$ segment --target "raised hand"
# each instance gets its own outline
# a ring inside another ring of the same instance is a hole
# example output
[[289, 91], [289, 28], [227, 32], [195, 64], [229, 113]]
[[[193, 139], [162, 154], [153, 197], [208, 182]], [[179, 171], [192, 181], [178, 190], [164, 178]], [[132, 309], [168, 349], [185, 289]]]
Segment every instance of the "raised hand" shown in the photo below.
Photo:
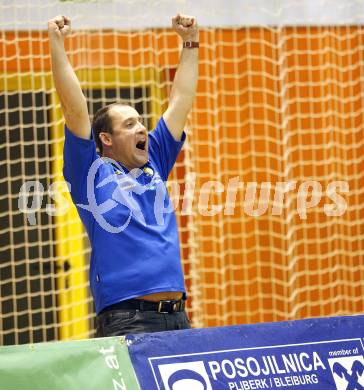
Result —
[[62, 39], [71, 32], [71, 23], [70, 19], [65, 16], [58, 15], [48, 21], [48, 30], [49, 38], [52, 39]]
[[198, 41], [198, 30], [196, 18], [192, 16], [186, 15], [178, 14], [172, 18], [172, 27], [177, 34], [180, 35], [183, 41]]

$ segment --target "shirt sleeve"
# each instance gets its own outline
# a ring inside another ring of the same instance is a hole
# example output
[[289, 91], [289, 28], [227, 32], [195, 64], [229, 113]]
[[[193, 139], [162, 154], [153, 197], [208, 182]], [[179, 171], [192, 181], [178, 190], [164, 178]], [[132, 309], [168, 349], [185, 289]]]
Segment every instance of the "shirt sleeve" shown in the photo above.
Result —
[[75, 136], [65, 125], [65, 137], [63, 158], [64, 156], [63, 174], [65, 179], [71, 186], [71, 194], [72, 198], [75, 203], [86, 203], [87, 197], [87, 178], [89, 169], [94, 161], [99, 157], [96, 151], [96, 146], [93, 139], [92, 132], [89, 140]]
[[181, 141], [176, 141], [173, 137], [164, 121], [163, 117], [161, 117], [155, 129], [149, 133], [149, 152], [152, 159], [158, 167], [160, 171], [161, 177], [165, 182], [168, 178], [169, 174], [172, 169], [184, 143], [186, 136], [185, 132], [182, 133]]

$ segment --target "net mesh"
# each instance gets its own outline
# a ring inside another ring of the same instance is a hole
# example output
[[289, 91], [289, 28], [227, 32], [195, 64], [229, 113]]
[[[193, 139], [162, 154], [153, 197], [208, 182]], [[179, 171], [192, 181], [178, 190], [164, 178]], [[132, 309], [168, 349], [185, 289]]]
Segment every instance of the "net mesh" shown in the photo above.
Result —
[[[258, 3], [248, 11], [266, 12], [267, 22], [260, 26], [200, 27], [200, 73], [197, 97], [187, 127], [188, 139], [171, 175], [170, 191], [176, 206], [189, 302], [188, 310], [194, 326], [202, 327], [358, 313], [363, 311], [364, 278], [363, 245], [364, 227], [363, 64], [363, 28], [362, 24], [304, 25], [274, 25], [268, 21], [273, 14]], [[0, 201], [1, 262], [0, 267], [0, 344], [11, 344], [62, 339], [92, 337], [94, 313], [87, 280], [90, 251], [88, 240], [62, 181], [63, 118], [51, 79], [50, 61], [47, 35], [43, 28], [50, 15], [50, 6], [33, 7], [23, 0], [15, 6], [0, 2], [0, 12], [10, 12], [29, 21], [25, 29], [21, 23], [12, 26], [2, 18], [0, 25]], [[91, 116], [101, 106], [120, 99], [131, 101], [152, 128], [165, 108], [179, 56], [180, 42], [170, 28], [96, 28], [78, 11], [72, 19], [75, 30], [67, 42], [67, 51], [87, 97]], [[112, 13], [112, 22], [133, 24], [144, 11], [138, 8], [136, 15]], [[340, 204], [333, 187], [345, 208], [341, 215], [330, 215], [330, 207]], [[94, 17], [101, 23], [106, 19], [101, 1], [100, 10]], [[148, 26], [148, 18], [143, 17], [141, 22]], [[209, 14], [207, 6], [201, 13]]]

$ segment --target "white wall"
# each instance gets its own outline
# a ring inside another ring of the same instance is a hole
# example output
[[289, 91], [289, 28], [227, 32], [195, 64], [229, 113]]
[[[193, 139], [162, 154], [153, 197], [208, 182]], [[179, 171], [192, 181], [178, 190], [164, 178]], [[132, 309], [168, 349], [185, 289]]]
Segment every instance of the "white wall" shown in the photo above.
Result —
[[96, 28], [106, 28], [127, 29], [170, 26], [170, 18], [178, 12], [196, 15], [201, 26], [240, 26], [263, 25], [326, 25], [364, 24], [364, 0], [76, 0], [72, 1], [68, 0], [51, 1], [43, 0], [24, 0], [12, 1], [0, 0], [0, 29], [22, 30], [46, 28], [46, 20], [57, 14], [63, 14], [71, 17], [74, 29], [83, 28], [89, 29]]

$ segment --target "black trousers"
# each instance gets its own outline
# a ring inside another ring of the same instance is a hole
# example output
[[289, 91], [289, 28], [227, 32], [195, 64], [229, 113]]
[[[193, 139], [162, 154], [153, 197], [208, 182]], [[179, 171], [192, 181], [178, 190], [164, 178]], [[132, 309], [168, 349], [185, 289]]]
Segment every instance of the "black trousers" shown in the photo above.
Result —
[[96, 337], [121, 336], [131, 333], [144, 333], [165, 331], [185, 329], [191, 328], [189, 320], [184, 310], [180, 312], [168, 313], [160, 313], [156, 311], [124, 310], [119, 309], [117, 310], [110, 310], [103, 312], [96, 317]]

